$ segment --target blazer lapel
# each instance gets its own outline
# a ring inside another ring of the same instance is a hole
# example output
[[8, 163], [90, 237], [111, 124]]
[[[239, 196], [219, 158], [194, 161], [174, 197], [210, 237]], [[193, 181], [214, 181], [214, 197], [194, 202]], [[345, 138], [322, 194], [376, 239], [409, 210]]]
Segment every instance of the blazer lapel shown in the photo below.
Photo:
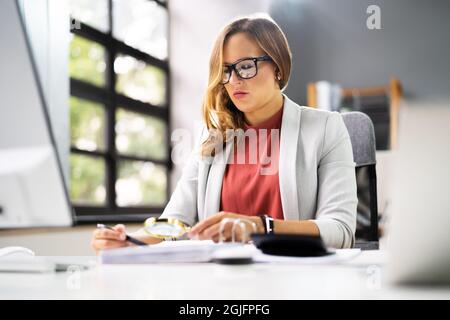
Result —
[[279, 183], [283, 212], [285, 220], [298, 220], [300, 216], [298, 197], [297, 174], [297, 150], [300, 126], [301, 110], [289, 98], [284, 95], [284, 105], [280, 138], [279, 174]]
[[206, 185], [205, 200], [203, 215], [200, 219], [205, 219], [205, 218], [218, 212], [220, 208], [221, 193], [222, 187], [223, 177], [230, 153], [234, 144], [232, 141], [231, 143], [227, 143], [224, 152], [214, 157], [213, 162], [211, 163], [207, 181]]

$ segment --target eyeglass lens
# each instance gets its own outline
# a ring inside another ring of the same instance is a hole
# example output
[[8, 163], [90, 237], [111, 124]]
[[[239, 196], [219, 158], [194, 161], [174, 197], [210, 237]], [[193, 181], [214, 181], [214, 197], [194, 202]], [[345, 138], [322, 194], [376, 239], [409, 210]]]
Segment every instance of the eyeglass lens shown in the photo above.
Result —
[[[257, 70], [255, 61], [251, 59], [247, 59], [242, 61], [235, 65], [235, 70], [240, 78], [244, 79], [248, 79], [254, 77], [256, 74]], [[224, 68], [222, 82], [226, 84], [229, 80], [231, 76], [232, 68], [231, 66], [227, 66]]]

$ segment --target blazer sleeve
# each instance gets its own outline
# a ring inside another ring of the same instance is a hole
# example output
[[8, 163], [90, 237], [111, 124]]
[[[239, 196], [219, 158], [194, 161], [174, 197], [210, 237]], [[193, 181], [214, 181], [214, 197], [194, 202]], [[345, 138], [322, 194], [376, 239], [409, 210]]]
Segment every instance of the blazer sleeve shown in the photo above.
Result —
[[326, 123], [321, 155], [318, 167], [318, 191], [316, 221], [314, 220], [318, 227], [322, 238], [327, 246], [338, 248], [348, 248], [354, 246], [356, 225], [357, 195], [357, 190], [355, 172], [355, 164], [353, 158], [352, 146], [348, 132], [340, 114], [336, 112], [331, 112], [328, 117]]
[[196, 142], [195, 146], [183, 168], [181, 176], [177, 183], [175, 188], [160, 218], [175, 218], [184, 222], [191, 226], [195, 224], [198, 219], [197, 214], [197, 204], [198, 182], [198, 168], [200, 160], [199, 150], [206, 131], [207, 133], [206, 127], [203, 127], [199, 138]]

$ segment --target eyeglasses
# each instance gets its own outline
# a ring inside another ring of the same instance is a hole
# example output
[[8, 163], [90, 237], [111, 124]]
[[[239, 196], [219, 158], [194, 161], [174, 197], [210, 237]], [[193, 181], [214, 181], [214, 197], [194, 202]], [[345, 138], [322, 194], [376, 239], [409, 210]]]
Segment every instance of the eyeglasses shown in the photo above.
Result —
[[234, 70], [236, 75], [241, 79], [249, 79], [255, 77], [257, 74], [258, 65], [257, 62], [260, 61], [273, 61], [267, 54], [263, 56], [250, 58], [243, 58], [239, 60], [232, 64], [226, 65], [224, 66], [222, 80], [222, 84], [228, 83], [231, 77], [232, 71]]

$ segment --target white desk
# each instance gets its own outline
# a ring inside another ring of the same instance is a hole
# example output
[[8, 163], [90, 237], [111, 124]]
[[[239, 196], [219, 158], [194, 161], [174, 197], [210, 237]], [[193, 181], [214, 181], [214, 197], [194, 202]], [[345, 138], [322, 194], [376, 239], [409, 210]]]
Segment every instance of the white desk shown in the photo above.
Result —
[[[450, 299], [450, 288], [399, 287], [387, 284], [384, 265], [384, 255], [382, 251], [366, 251], [350, 262], [339, 265], [311, 265], [257, 264], [234, 266], [210, 264], [113, 265], [102, 265], [78, 274], [65, 272], [41, 274], [26, 274], [0, 273], [0, 299], [228, 299], [398, 299]], [[67, 260], [83, 262], [95, 259], [95, 257], [51, 257], [62, 262]]]

